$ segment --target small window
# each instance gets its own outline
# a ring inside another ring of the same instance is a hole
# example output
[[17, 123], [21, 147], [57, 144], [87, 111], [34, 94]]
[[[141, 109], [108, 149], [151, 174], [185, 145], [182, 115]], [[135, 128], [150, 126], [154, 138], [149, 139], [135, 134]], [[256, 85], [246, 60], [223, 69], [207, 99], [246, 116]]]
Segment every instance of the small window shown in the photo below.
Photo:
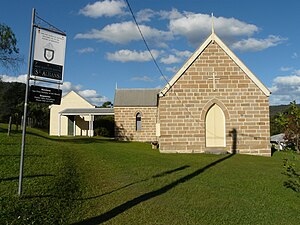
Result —
[[142, 114], [138, 112], [136, 115], [136, 131], [140, 131], [142, 128], [141, 115]]

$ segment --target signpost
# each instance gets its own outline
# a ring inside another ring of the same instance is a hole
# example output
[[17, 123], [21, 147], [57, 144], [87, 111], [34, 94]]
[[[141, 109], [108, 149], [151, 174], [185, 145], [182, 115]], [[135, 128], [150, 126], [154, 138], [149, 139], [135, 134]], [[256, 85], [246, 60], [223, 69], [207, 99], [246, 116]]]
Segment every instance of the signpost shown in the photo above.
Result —
[[63, 80], [63, 70], [65, 55], [66, 39], [65, 35], [55, 33], [51, 31], [45, 30], [47, 29], [37, 28], [35, 38], [34, 55], [32, 72], [32, 76], [36, 76], [53, 79], [58, 80]]
[[[30, 80], [52, 83], [59, 85], [62, 84], [63, 78], [66, 41], [66, 34], [60, 31], [53, 26], [36, 15], [34, 8], [32, 11], [32, 16], [28, 62], [28, 70], [26, 82], [26, 86], [24, 106], [24, 113], [22, 127], [23, 127], [22, 134], [22, 143], [21, 150], [20, 169], [19, 180], [18, 195], [21, 196], [22, 192], [22, 185], [24, 165], [24, 159], [26, 130], [28, 99], [28, 96], [30, 101], [43, 103], [56, 104], [60, 104], [62, 92], [59, 88], [53, 88], [38, 86], [34, 85], [30, 87]], [[35, 19], [36, 17], [50, 25], [51, 29], [41, 27], [35, 24]], [[34, 56], [32, 60], [33, 48], [34, 50]], [[42, 77], [39, 79], [36, 77]], [[34, 31], [35, 33], [35, 39], [34, 36]]]
[[46, 87], [36, 86], [32, 85], [31, 87], [30, 85], [29, 101], [33, 102], [44, 103], [53, 104], [57, 104], [59, 105], [61, 101], [62, 91], [63, 90], [51, 88]]

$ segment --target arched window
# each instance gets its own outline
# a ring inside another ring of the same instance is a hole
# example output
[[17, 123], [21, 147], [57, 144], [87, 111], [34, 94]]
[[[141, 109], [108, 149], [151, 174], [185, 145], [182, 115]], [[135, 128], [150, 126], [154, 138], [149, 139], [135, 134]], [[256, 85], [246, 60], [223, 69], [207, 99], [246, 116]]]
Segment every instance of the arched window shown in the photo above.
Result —
[[142, 128], [141, 114], [139, 111], [136, 115], [136, 131], [140, 131]]

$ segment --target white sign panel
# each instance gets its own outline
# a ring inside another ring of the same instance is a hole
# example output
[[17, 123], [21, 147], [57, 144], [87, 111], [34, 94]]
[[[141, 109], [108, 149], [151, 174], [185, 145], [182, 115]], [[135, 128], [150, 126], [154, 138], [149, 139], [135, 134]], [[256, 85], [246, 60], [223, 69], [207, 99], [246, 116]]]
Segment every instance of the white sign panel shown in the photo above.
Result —
[[34, 76], [39, 76], [52, 79], [62, 80], [63, 76], [63, 70], [65, 58], [66, 36], [61, 34], [38, 28], [36, 32], [34, 51], [34, 56], [32, 74]]

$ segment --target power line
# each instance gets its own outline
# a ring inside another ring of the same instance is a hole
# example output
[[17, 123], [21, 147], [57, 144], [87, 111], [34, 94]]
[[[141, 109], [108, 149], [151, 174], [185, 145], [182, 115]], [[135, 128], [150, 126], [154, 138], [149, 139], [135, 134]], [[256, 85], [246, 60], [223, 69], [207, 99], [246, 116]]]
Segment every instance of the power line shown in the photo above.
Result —
[[[130, 11], [134, 21], [140, 34], [147, 49], [150, 54], [153, 61], [159, 72], [163, 77], [166, 82], [169, 86], [170, 89], [171, 87], [171, 86], [169, 82], [162, 72], [162, 71], [159, 66], [150, 49], [148, 44], [147, 43], [141, 30], [139, 24], [138, 24], [132, 9], [128, 0], [126, 0], [127, 5]], [[204, 129], [204, 127], [200, 124], [201, 122], [200, 120], [195, 118], [194, 116], [188, 109], [184, 104], [183, 102], [174, 90], [173, 91], [173, 92], [178, 100], [179, 100], [184, 109], [185, 109], [192, 118], [194, 121], [198, 123], [200, 127]], [[241, 136], [246, 136], [256, 138], [260, 138], [251, 135], [243, 134], [242, 132]], [[212, 134], [212, 132], [208, 131], [208, 132]], [[212, 18], [212, 23], [213, 23], [213, 19]], [[212, 25], [212, 30], [213, 28], [213, 24]], [[212, 15], [213, 17], [213, 14]]]
[[[140, 34], [147, 49], [150, 54], [153, 61], [159, 72], [162, 76], [166, 82], [169, 86], [170, 89], [171, 87], [171, 86], [169, 82], [165, 76], [162, 72], [162, 71], [159, 66], [150, 49], [144, 36], [136, 19], [132, 9], [128, 0], [126, 0], [127, 5], [129, 9], [135, 23]], [[199, 123], [200, 121], [197, 120], [184, 104], [175, 91], [173, 89], [173, 93], [174, 93], [176, 97], [180, 102], [183, 107], [194, 120]]]
[[127, 5], [130, 11], [134, 21], [142, 38], [145, 45], [147, 49], [150, 54], [153, 61], [155, 65], [166, 82], [170, 85], [167, 79], [160, 68], [149, 47], [140, 28], [139, 24], [138, 24], [132, 9], [128, 0], [126, 0]]

